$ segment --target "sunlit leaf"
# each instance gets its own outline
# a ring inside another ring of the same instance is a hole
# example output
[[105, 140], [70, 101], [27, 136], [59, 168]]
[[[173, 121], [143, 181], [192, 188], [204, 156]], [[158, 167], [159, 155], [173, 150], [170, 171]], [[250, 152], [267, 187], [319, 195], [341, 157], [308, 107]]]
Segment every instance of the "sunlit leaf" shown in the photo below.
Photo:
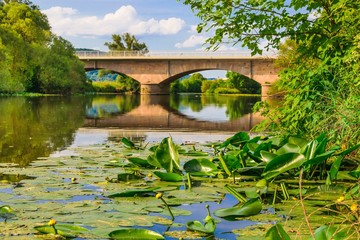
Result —
[[179, 182], [183, 180], [183, 177], [180, 175], [176, 173], [168, 173], [155, 171], [154, 174], [159, 177], [162, 181], [175, 182]]
[[265, 179], [269, 179], [274, 177], [289, 170], [299, 167], [304, 163], [306, 159], [305, 159], [304, 155], [297, 153], [287, 153], [276, 157], [269, 162], [266, 166], [262, 175]]
[[[77, 235], [85, 232], [89, 230], [83, 227], [70, 224], [56, 224], [55, 227], [57, 231], [57, 235], [59, 235], [68, 238], [73, 238], [77, 237]], [[56, 234], [55, 230], [53, 226], [45, 225], [41, 225], [43, 226], [38, 226], [34, 227], [35, 229], [41, 233], [46, 234]]]
[[267, 231], [265, 237], [266, 240], [291, 240], [291, 239], [287, 233], [285, 231], [280, 224], [276, 224]]
[[215, 215], [219, 217], [231, 217], [229, 216], [236, 217], [245, 217], [255, 215], [259, 213], [262, 209], [262, 204], [259, 199], [255, 198], [256, 199], [251, 199], [242, 205], [229, 208], [225, 208], [219, 209], [214, 212]]
[[131, 158], [127, 158], [127, 160], [136, 165], [141, 167], [148, 168], [152, 168], [152, 166], [153, 165], [149, 164], [148, 160], [146, 160], [141, 158], [133, 157], [129, 157]]
[[146, 239], [151, 240], [164, 239], [164, 237], [160, 234], [156, 232], [150, 230], [133, 228], [126, 228], [128, 229], [123, 229], [112, 231], [109, 235], [111, 239]]
[[135, 146], [135, 145], [132, 141], [125, 137], [124, 136], [121, 140], [122, 143], [126, 145], [126, 146], [130, 148], [134, 148]]
[[[316, 240], [340, 240], [347, 239], [348, 236], [351, 235], [349, 232], [350, 229], [343, 228], [339, 229], [338, 227], [334, 226], [323, 225], [315, 230], [314, 234]], [[309, 240], [315, 238], [310, 237]]]
[[186, 162], [183, 167], [186, 172], [191, 173], [201, 173], [205, 175], [214, 175], [214, 171], [215, 173], [217, 170], [217, 166], [209, 160], [207, 159], [202, 158], [200, 159], [193, 159]]

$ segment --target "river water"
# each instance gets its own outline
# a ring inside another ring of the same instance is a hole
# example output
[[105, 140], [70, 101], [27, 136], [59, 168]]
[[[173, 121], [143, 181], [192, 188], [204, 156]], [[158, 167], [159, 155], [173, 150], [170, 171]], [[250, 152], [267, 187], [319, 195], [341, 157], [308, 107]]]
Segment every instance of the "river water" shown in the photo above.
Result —
[[118, 140], [125, 136], [133, 140], [150, 141], [159, 141], [170, 134], [176, 142], [195, 141], [199, 142], [221, 140], [239, 131], [248, 131], [262, 119], [259, 115], [252, 113], [252, 107], [256, 102], [262, 100], [258, 97], [220, 96], [193, 94], [185, 94], [183, 95], [160, 96], [140, 95], [112, 95], [57, 97], [0, 97], [0, 163], [13, 163], [23, 167], [40, 157], [46, 157], [52, 154], [65, 153], [67, 147], [100, 143], [110, 140]]

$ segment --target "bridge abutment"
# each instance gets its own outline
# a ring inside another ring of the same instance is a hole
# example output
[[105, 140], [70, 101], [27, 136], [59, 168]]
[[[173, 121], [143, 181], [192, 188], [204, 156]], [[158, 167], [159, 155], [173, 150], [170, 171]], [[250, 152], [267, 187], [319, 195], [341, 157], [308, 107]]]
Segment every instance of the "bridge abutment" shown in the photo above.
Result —
[[141, 84], [140, 94], [157, 95], [161, 95], [170, 94], [170, 85], [158, 84]]

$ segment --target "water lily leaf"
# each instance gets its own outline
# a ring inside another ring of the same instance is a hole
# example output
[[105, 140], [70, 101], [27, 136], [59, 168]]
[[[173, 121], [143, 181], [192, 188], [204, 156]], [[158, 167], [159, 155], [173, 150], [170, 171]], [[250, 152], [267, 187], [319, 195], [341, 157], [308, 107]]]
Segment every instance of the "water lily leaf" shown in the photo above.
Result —
[[158, 189], [160, 187], [153, 187], [155, 188], [142, 189], [138, 189], [125, 191], [123, 192], [112, 194], [108, 196], [109, 198], [122, 197], [128, 197], [141, 196], [152, 193], [156, 193], [154, 191]]
[[130, 157], [132, 158], [127, 158], [127, 160], [136, 165], [141, 167], [148, 168], [152, 168], [154, 167], [150, 164], [149, 164], [148, 160], [147, 160], [140, 158], [134, 157]]
[[[350, 235], [349, 233], [349, 229], [339, 229], [335, 226], [331, 226], [323, 225], [316, 229], [314, 233], [315, 237], [316, 240], [340, 240], [345, 239]], [[309, 240], [314, 238], [310, 237]]]
[[300, 147], [298, 145], [290, 143], [287, 143], [284, 145], [275, 152], [277, 153], [275, 154], [280, 155], [288, 153], [299, 153], [300, 151]]
[[268, 163], [269, 162], [277, 156], [279, 155], [266, 151], [262, 150], [263, 151], [260, 151], [261, 158], [263, 161]]
[[132, 141], [125, 137], [124, 136], [121, 140], [121, 142], [127, 146], [127, 147], [131, 148], [135, 148], [135, 145]]
[[132, 229], [122, 229], [113, 231], [110, 233], [109, 234], [110, 238], [115, 239], [146, 239], [151, 240], [164, 239], [164, 237], [158, 233], [150, 230], [142, 229], [130, 228]]
[[222, 218], [227, 217], [233, 216], [234, 217], [245, 217], [255, 215], [259, 213], [262, 209], [262, 205], [259, 199], [255, 198], [249, 200], [245, 203], [242, 205], [229, 208], [225, 208], [219, 209], [214, 212], [215, 215]]
[[168, 138], [164, 138], [157, 148], [155, 152], [154, 157], [160, 164], [162, 168], [164, 168], [167, 172], [171, 173], [174, 171], [178, 171], [180, 168], [180, 163], [179, 154], [177, 150], [177, 148], [173, 141], [171, 137], [166, 137]]
[[312, 158], [308, 160], [304, 163], [304, 166], [309, 166], [316, 165], [321, 163], [330, 157], [335, 151], [336, 150], [332, 150], [315, 156]]
[[304, 155], [303, 154], [295, 153], [287, 153], [278, 156], [271, 160], [265, 167], [264, 171], [262, 175], [265, 179], [269, 179], [294, 168], [300, 167], [306, 160]]
[[220, 145], [219, 148], [223, 148], [226, 147], [231, 144], [231, 145], [235, 146], [239, 146], [241, 144], [246, 142], [250, 140], [250, 137], [248, 133], [244, 132], [239, 132], [229, 138]]
[[191, 173], [202, 173], [205, 175], [212, 175], [212, 177], [217, 170], [217, 166], [210, 161], [210, 160], [203, 158], [200, 159], [193, 159], [189, 161], [186, 162], [183, 167], [186, 172]]
[[213, 219], [203, 225], [200, 221], [194, 220], [196, 221], [190, 221], [186, 223], [187, 230], [188, 229], [194, 231], [202, 232], [207, 234], [211, 234], [215, 231], [216, 227], [216, 225]]
[[[76, 238], [78, 234], [79, 234], [83, 233], [89, 230], [83, 227], [69, 224], [56, 224], [55, 227], [57, 231], [57, 235], [59, 235], [68, 238]], [[46, 234], [56, 234], [53, 226], [45, 225], [41, 225], [43, 226], [38, 226], [34, 227], [35, 229], [41, 233]]]
[[0, 209], [0, 215], [3, 214], [12, 213], [13, 211], [13, 209], [8, 205], [4, 205], [6, 206], [1, 206]]
[[155, 171], [154, 174], [159, 177], [162, 181], [175, 182], [179, 182], [183, 180], [183, 177], [180, 175], [176, 173], [165, 173], [163, 172]]
[[287, 234], [280, 224], [276, 224], [267, 231], [265, 237], [266, 240], [291, 240], [290, 236]]
[[131, 180], [138, 180], [143, 178], [145, 177], [138, 174], [132, 173], [119, 173], [117, 177], [118, 181], [123, 181], [127, 182]]
[[190, 150], [184, 153], [183, 154], [183, 155], [190, 156], [199, 157], [203, 156], [207, 156], [210, 155], [206, 152], [193, 150]]
[[208, 213], [205, 219], [204, 220], [204, 225], [200, 222], [196, 220], [194, 221], [188, 221], [186, 224], [187, 229], [194, 231], [196, 231], [208, 234], [213, 234], [216, 228], [216, 224], [214, 220], [211, 216], [209, 205], [206, 205], [207, 211]]

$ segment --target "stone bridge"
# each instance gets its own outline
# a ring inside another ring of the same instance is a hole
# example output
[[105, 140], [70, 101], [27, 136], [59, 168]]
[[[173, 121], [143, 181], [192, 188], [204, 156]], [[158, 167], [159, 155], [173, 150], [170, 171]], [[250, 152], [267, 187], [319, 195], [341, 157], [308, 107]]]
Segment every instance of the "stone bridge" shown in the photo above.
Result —
[[151, 53], [143, 54], [136, 52], [102, 52], [95, 51], [91, 52], [77, 52], [77, 56], [85, 63], [85, 70], [105, 69], [124, 74], [140, 82], [141, 86], [141, 94], [169, 94], [170, 87], [170, 83], [179, 78], [195, 72], [207, 70], [223, 70], [236, 72], [246, 76], [256, 81], [261, 84], [262, 92], [262, 96], [267, 96], [268, 89], [271, 85], [278, 77], [278, 70], [274, 65], [275, 57], [253, 56], [245, 56], [244, 53], [232, 52], [220, 52], [208, 53], [204, 52], [188, 53]]

